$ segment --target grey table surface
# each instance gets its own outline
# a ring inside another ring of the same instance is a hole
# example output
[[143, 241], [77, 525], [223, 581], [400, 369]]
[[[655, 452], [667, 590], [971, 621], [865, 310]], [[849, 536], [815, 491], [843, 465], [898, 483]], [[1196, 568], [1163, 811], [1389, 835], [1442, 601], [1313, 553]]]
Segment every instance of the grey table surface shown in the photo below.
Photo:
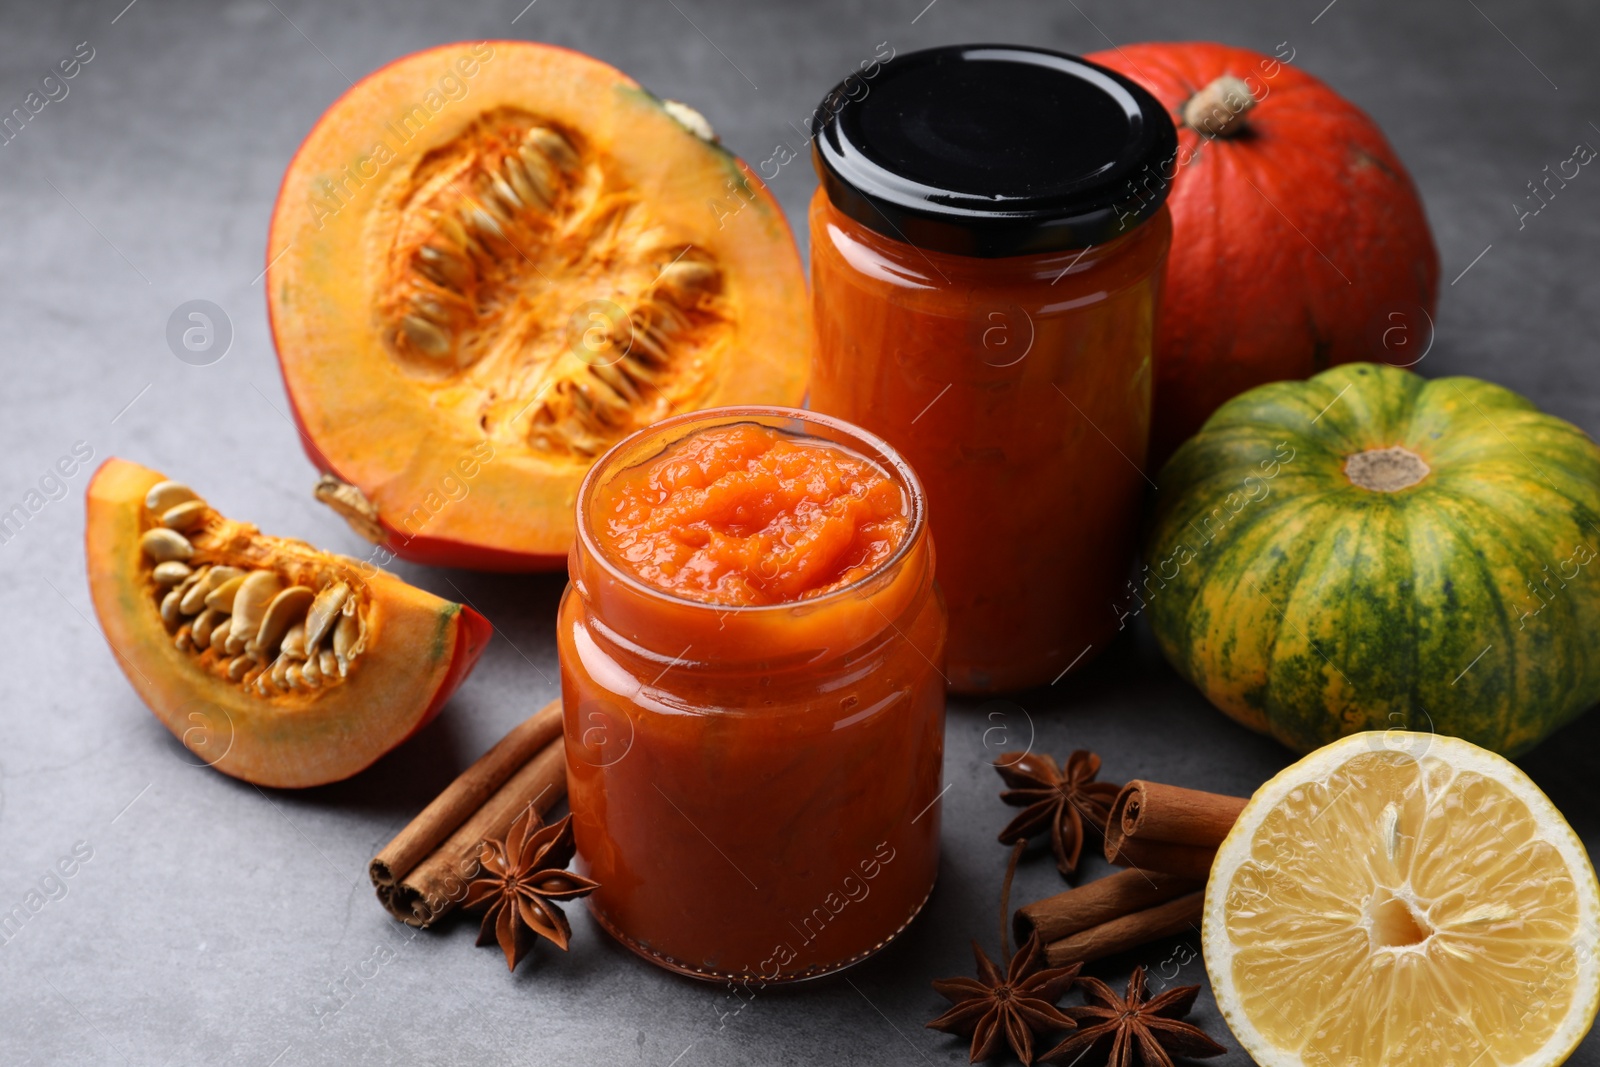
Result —
[[[402, 54], [448, 40], [508, 37], [547, 40], [601, 56], [662, 94], [694, 103], [747, 160], [766, 159], [835, 79], [886, 41], [898, 50], [976, 39], [1027, 42], [1081, 52], [1139, 40], [1217, 39], [1270, 52], [1280, 44], [1378, 119], [1422, 188], [1443, 258], [1436, 342], [1419, 371], [1478, 374], [1507, 384], [1594, 434], [1600, 433], [1594, 313], [1599, 302], [1600, 180], [1584, 171], [1536, 216], [1517, 219], [1526, 184], [1585, 142], [1600, 144], [1600, 68], [1593, 61], [1600, 11], [1577, 0], [1526, 6], [1506, 0], [1222, 2], [955, 0], [749, 5], [723, 0], [471, 0], [334, 5], [294, 0], [7, 2], [0, 6], [0, 113], [19, 105], [52, 67], [86, 41], [93, 58], [0, 154], [0, 307], [4, 307], [4, 417], [0, 421], [0, 511], [20, 501], [73, 445], [137, 460], [193, 482], [225, 513], [357, 555], [363, 543], [309, 496], [313, 474], [287, 421], [260, 286], [268, 217], [285, 163], [318, 114], [355, 79]], [[424, 734], [347, 783], [301, 792], [264, 791], [198, 766], [142, 706], [101, 639], [87, 595], [81, 537], [86, 468], [0, 548], [0, 637], [6, 666], [0, 726], [0, 912], [40, 891], [46, 902], [0, 946], [0, 1063], [177, 1064], [582, 1063], [663, 1065], [965, 1063], [965, 1044], [922, 1027], [942, 1007], [928, 980], [969, 971], [969, 936], [993, 948], [1005, 818], [984, 741], [997, 722], [1053, 753], [1086, 746], [1105, 754], [1107, 778], [1144, 777], [1245, 794], [1291, 759], [1279, 746], [1231, 724], [1173, 676], [1138, 632], [1051, 689], [997, 703], [952, 702], [948, 726], [943, 871], [928, 911], [898, 943], [846, 976], [747, 1000], [652, 969], [609, 941], [578, 908], [571, 955], [541, 951], [512, 976], [466, 921], [420, 935], [390, 920], [371, 896], [366, 860], [459, 770], [557, 690], [552, 620], [563, 577], [514, 578], [398, 567], [408, 581], [481, 607], [499, 630], [476, 673]], [[1593, 753], [1600, 717], [1591, 713], [1521, 760], [1592, 848], [1600, 842], [1600, 794]], [[226, 358], [202, 368], [175, 359], [164, 338], [169, 314], [192, 298], [220, 304], [234, 332]], [[804, 163], [783, 168], [773, 187], [799, 228], [814, 178]], [[1017, 878], [1019, 903], [1060, 888], [1049, 860], [1030, 860]], [[1114, 960], [1108, 974], [1193, 956], [1180, 940]], [[1215, 1064], [1247, 1064], [1205, 992], [1197, 1016], [1233, 1050]], [[45, 877], [74, 848], [92, 857], [60, 884]], [[1590, 1037], [1570, 1062], [1600, 1066], [1600, 1038]], [[1178, 979], [1205, 981], [1198, 959]]]

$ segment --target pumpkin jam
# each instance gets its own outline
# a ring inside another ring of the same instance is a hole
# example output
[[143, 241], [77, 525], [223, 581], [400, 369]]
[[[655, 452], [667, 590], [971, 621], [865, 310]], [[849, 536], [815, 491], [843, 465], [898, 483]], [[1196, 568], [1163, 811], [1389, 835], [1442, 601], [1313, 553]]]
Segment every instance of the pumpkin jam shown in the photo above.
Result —
[[794, 437], [769, 427], [744, 422], [704, 430], [674, 444], [654, 460], [625, 471], [598, 491], [593, 507], [603, 517], [599, 539], [611, 556], [646, 582], [675, 596], [733, 606], [764, 605], [812, 598], [844, 587], [876, 570], [902, 543], [909, 523], [904, 495], [882, 470], [863, 457], [826, 441]]
[[945, 613], [933, 584], [934, 559], [920, 486], [908, 466], [884, 443], [836, 419], [791, 409], [737, 407], [682, 415], [627, 438], [596, 464], [580, 491], [571, 578], [558, 621], [569, 793], [581, 870], [601, 885], [588, 901], [595, 918], [622, 943], [659, 965], [697, 977], [772, 983], [824, 974], [866, 957], [891, 940], [922, 908], [937, 872], [943, 724]]
[[1022, 46], [954, 45], [897, 55], [883, 64], [867, 95], [842, 82], [812, 115], [812, 158], [820, 180], [810, 212], [813, 325], [811, 408], [864, 426], [902, 452], [925, 482], [939, 554], [939, 581], [951, 611], [948, 680], [958, 693], [987, 693], [1055, 683], [1089, 655], [1101, 652], [1125, 623], [1114, 612], [1137, 538], [1150, 419], [1155, 315], [1172, 228], [1165, 202], [1178, 137], [1165, 107], [1132, 81], [1066, 54]]

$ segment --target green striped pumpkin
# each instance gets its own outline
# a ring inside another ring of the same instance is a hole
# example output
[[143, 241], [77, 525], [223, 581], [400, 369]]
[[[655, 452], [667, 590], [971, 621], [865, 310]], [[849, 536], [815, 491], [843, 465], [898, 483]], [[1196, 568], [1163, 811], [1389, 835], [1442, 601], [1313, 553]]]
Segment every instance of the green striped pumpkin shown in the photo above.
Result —
[[1160, 646], [1174, 667], [1231, 717], [1303, 753], [1355, 730], [1402, 728], [1453, 734], [1507, 755], [1522, 752], [1600, 699], [1600, 450], [1583, 432], [1505, 388], [1465, 376], [1430, 380], [1389, 366], [1348, 363], [1303, 381], [1273, 383], [1246, 392], [1221, 407], [1163, 468], [1145, 567], [1118, 614], [1147, 613]]

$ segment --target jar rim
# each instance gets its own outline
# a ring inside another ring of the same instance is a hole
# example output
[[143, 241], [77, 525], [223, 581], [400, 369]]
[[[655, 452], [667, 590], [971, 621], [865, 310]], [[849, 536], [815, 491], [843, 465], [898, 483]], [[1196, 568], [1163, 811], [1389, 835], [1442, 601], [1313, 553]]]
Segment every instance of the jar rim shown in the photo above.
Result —
[[[926, 536], [927, 510], [923, 487], [913, 468], [900, 453], [880, 437], [848, 421], [806, 409], [774, 405], [729, 405], [686, 412], [647, 425], [618, 441], [592, 464], [579, 486], [576, 505], [577, 543], [613, 580], [633, 592], [678, 606], [703, 609], [721, 616], [731, 612], [758, 618], [760, 614], [819, 608], [857, 595], [859, 590], [898, 568]], [[598, 542], [589, 513], [592, 496], [605, 479], [626, 468], [616, 466], [622, 457], [653, 437], [662, 437], [662, 447], [685, 438], [696, 429], [765, 419], [789, 421], [828, 429], [844, 439], [832, 443], [847, 445], [883, 468], [899, 482], [908, 499], [909, 525], [895, 552], [869, 572], [841, 587], [816, 596], [767, 604], [730, 604], [684, 597], [648, 583], [618, 565]], [[680, 428], [684, 431], [666, 440], [666, 435]]]

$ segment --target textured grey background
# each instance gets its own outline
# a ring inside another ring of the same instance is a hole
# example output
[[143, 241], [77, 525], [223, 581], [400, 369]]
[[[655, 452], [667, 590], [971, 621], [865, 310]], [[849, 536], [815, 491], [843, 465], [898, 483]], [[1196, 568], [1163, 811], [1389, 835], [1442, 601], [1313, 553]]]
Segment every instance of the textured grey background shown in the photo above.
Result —
[[[1087, 51], [1134, 40], [1215, 38], [1269, 52], [1287, 40], [1299, 65], [1326, 79], [1378, 118], [1422, 188], [1441, 249], [1443, 285], [1437, 340], [1420, 371], [1480, 374], [1506, 383], [1595, 434], [1600, 428], [1594, 340], [1600, 177], [1586, 170], [1520, 230], [1512, 203], [1581, 141], [1600, 144], [1595, 10], [1575, 1], [1518, 6], [1512, 0], [1220, 2], [955, 0], [752, 5], [716, 0], [470, 0], [333, 6], [298, 0], [7, 2], [0, 9], [0, 112], [8, 113], [77, 42], [89, 41], [95, 58], [0, 156], [0, 307], [4, 307], [4, 417], [0, 419], [0, 511], [17, 502], [77, 440], [188, 479], [226, 513], [332, 548], [361, 554], [364, 545], [308, 496], [313, 475], [287, 422], [260, 287], [266, 224], [284, 164], [315, 119], [348, 83], [399, 55], [443, 41], [487, 37], [537, 38], [585, 50], [702, 109], [734, 151], [761, 161], [837, 77], [888, 40], [897, 50], [986, 38]], [[658, 1065], [966, 1062], [963, 1043], [921, 1028], [942, 1007], [928, 980], [969, 970], [968, 936], [992, 945], [1004, 851], [992, 838], [1009, 815], [983, 762], [985, 731], [1001, 721], [1052, 753], [1087, 745], [1105, 754], [1107, 778], [1143, 777], [1247, 793], [1289, 758], [1212, 711], [1135, 638], [1053, 688], [1000, 706], [953, 705], [949, 723], [944, 869], [928, 913], [891, 949], [846, 977], [743, 1001], [657, 971], [610, 944], [578, 908], [571, 956], [542, 951], [510, 977], [496, 951], [474, 948], [470, 923], [415, 937], [379, 910], [363, 872], [368, 857], [445, 783], [511, 725], [556, 693], [551, 621], [562, 578], [515, 579], [399, 568], [411, 582], [479, 604], [500, 630], [476, 674], [426, 733], [351, 782], [301, 793], [265, 792], [196, 766], [142, 706], [101, 641], [89, 605], [81, 551], [83, 472], [1, 550], [0, 912], [10, 910], [79, 841], [93, 857], [0, 952], [0, 1062], [174, 1064], [582, 1063]], [[1600, 839], [1594, 748], [1600, 716], [1590, 715], [1522, 761], [1593, 847]], [[228, 356], [208, 368], [175, 360], [163, 338], [173, 308], [200, 297], [226, 308], [236, 334]], [[801, 223], [814, 177], [797, 161], [774, 184], [791, 218]], [[1018, 903], [1060, 888], [1048, 859], [1032, 860], [1018, 877]], [[1169, 960], [1176, 944], [1131, 954], [1110, 971]], [[1236, 1050], [1205, 994], [1200, 1019]], [[1571, 1062], [1600, 1066], [1600, 1038], [1590, 1038]], [[374, 957], [383, 962], [369, 981], [349, 978]], [[355, 993], [341, 1008], [329, 990], [342, 981]], [[1198, 960], [1182, 978], [1204, 981]]]

